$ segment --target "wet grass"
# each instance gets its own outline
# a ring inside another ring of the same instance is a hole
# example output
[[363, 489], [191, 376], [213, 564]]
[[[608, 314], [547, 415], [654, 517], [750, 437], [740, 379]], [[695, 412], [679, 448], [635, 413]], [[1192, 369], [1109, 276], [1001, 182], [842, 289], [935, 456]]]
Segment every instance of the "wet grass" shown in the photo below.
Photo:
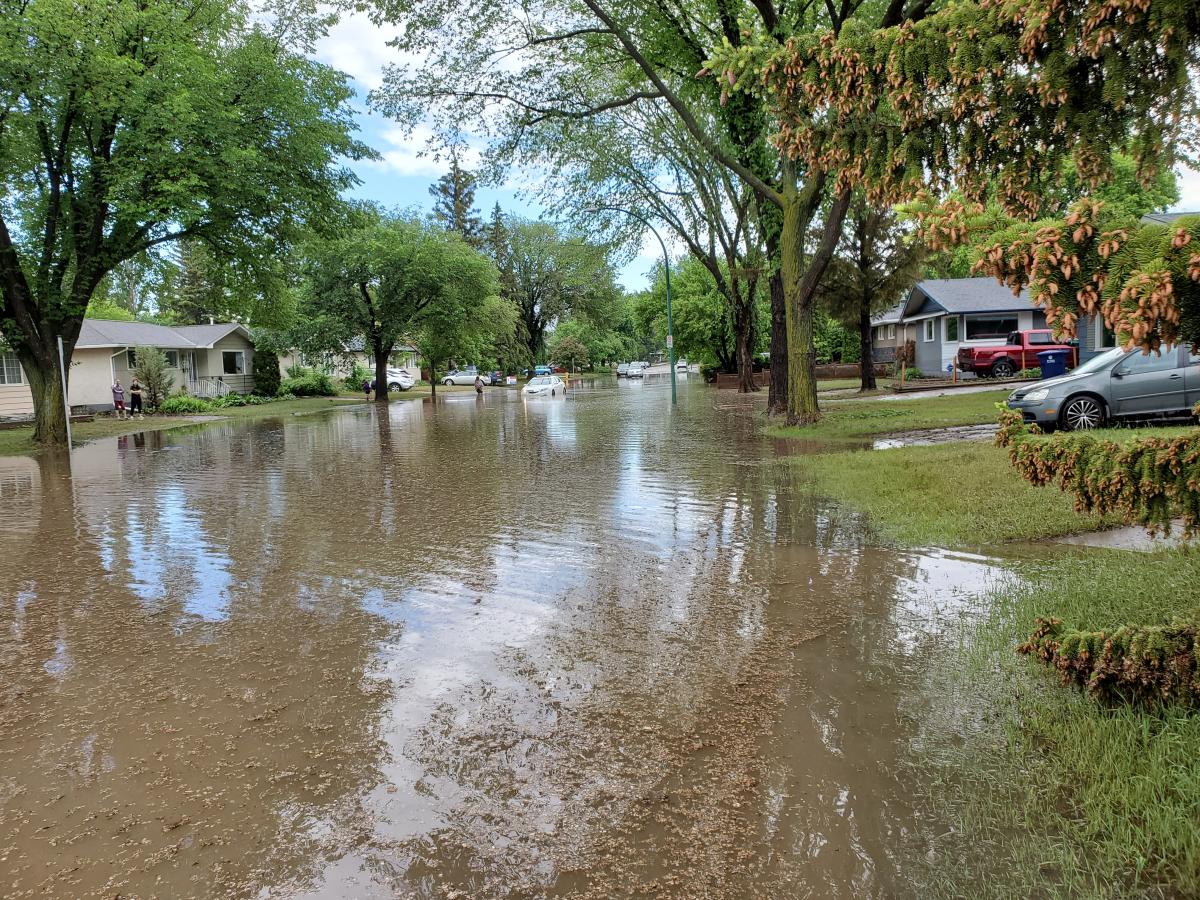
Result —
[[868, 514], [877, 533], [893, 543], [910, 545], [973, 546], [1017, 540], [1030, 540], [1090, 530], [1117, 524], [1118, 520], [1075, 512], [1072, 498], [1055, 489], [1034, 487], [1022, 479], [1010, 464], [1006, 451], [988, 442], [975, 441], [877, 451], [863, 450], [796, 457], [796, 464], [805, 477], [811, 479], [815, 491]]
[[930, 800], [949, 807], [956, 828], [938, 850], [922, 887], [932, 896], [1200, 897], [1200, 715], [1177, 707], [1137, 708], [1124, 705], [1104, 706], [1063, 685], [1040, 664], [1016, 655], [1012, 649], [1034, 629], [1036, 616], [1055, 615], [1073, 626], [1100, 629], [1127, 623], [1157, 624], [1197, 614], [1200, 555], [1176, 550], [1146, 556], [1109, 551], [1070, 555], [1043, 562], [1021, 582], [1014, 580], [992, 590], [989, 617], [964, 633], [960, 653], [944, 656], [944, 666], [931, 674], [944, 713], [957, 718], [965, 708], [983, 712], [974, 727], [954, 726], [963, 740], [927, 742], [929, 770], [939, 774]]
[[823, 415], [820, 421], [812, 425], [793, 427], [773, 427], [769, 431], [775, 437], [827, 440], [832, 441], [857, 441], [883, 434], [905, 431], [996, 422], [999, 413], [995, 405], [1007, 397], [1009, 389], [920, 399], [826, 401], [822, 405]]
[[[97, 439], [139, 432], [160, 430], [194, 424], [198, 419], [188, 416], [183, 417], [150, 415], [143, 418], [117, 419], [107, 415], [99, 415], [90, 422], [77, 422], [72, 424], [72, 436], [76, 445]], [[229, 419], [259, 419], [320, 411], [339, 405], [346, 405], [350, 397], [340, 398], [304, 398], [255, 406], [231, 407], [204, 414], [202, 419], [216, 416]], [[32, 442], [33, 428], [30, 426], [0, 430], [0, 456], [36, 453], [37, 449]]]

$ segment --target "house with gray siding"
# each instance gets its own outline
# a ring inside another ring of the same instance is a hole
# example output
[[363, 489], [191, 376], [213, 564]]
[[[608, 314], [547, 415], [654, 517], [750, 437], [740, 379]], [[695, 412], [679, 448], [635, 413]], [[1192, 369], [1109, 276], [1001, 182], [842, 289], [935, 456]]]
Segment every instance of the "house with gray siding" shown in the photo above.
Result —
[[925, 376], [949, 372], [960, 347], [1003, 343], [1012, 331], [1047, 328], [1044, 311], [1031, 302], [1027, 289], [1014, 296], [1012, 290], [990, 277], [927, 280], [919, 282], [912, 288], [901, 310], [894, 347], [912, 339], [915, 346], [915, 364]]

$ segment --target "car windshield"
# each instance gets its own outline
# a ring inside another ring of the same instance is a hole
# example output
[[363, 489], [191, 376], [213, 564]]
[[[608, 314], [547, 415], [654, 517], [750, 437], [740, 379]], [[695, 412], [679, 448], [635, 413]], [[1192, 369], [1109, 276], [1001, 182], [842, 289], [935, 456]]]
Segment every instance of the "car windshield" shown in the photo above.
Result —
[[549, 384], [551, 379], [547, 377], [537, 377], [530, 382], [535, 385], [542, 385]]
[[1089, 374], [1103, 370], [1116, 361], [1124, 357], [1127, 351], [1122, 348], [1112, 348], [1080, 365], [1071, 371], [1071, 375], [1080, 375]]

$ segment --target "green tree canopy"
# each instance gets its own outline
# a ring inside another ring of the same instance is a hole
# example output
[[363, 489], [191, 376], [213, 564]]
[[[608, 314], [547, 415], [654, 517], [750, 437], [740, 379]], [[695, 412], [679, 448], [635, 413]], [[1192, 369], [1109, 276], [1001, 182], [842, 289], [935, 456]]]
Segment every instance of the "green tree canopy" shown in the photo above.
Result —
[[0, 1], [0, 292], [3, 302], [0, 331], [18, 355], [29, 378], [37, 419], [35, 441], [65, 443], [65, 423], [54, 347], [60, 335], [70, 357], [88, 302], [112, 268], [154, 247], [183, 238], [199, 238], [247, 271], [266, 266], [312, 219], [327, 219], [338, 192], [354, 181], [338, 159], [360, 157], [369, 152], [353, 140], [345, 77], [306, 55], [321, 27], [297, 13], [280, 22], [258, 14], [243, 0], [197, 0], [184, 4], [112, 0]]
[[[492, 335], [489, 323], [514, 325], [499, 301], [495, 269], [491, 261], [468, 245], [461, 236], [414, 220], [392, 219], [371, 208], [361, 208], [353, 214], [357, 224], [340, 236], [316, 242], [310, 249], [306, 268], [308, 280], [295, 330], [296, 344], [310, 353], [340, 352], [359, 339], [365, 340], [375, 359], [377, 384], [386, 385], [387, 359], [401, 340], [414, 341], [431, 367], [450, 356], [467, 351], [478, 352], [484, 339]], [[387, 399], [386, 389], [375, 395], [381, 402]]]

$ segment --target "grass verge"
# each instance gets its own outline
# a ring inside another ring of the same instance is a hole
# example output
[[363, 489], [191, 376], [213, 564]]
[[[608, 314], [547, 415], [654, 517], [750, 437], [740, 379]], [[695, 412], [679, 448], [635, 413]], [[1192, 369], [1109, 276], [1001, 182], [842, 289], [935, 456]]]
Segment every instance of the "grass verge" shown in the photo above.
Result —
[[1116, 519], [1076, 513], [1072, 498], [1055, 489], [1037, 488], [1022, 479], [1009, 462], [1007, 451], [988, 442], [977, 441], [884, 450], [862, 450], [795, 457], [797, 468], [813, 482], [814, 491], [867, 513], [879, 534], [891, 542], [910, 545], [973, 546], [1017, 540], [1031, 540], [1095, 529], [1119, 523]]
[[824, 405], [822, 419], [815, 424], [795, 427], [774, 427], [769, 430], [776, 437], [812, 439], [832, 441], [858, 441], [882, 434], [914, 430], [996, 422], [998, 415], [996, 405], [1011, 392], [1000, 390], [916, 399], [830, 401]]
[[[1119, 552], [1073, 554], [1040, 562], [1025, 580], [1002, 584], [992, 591], [989, 616], [965, 634], [960, 653], [946, 655], [930, 674], [931, 689], [961, 740], [926, 742], [928, 771], [936, 772], [933, 799], [949, 812], [954, 827], [922, 882], [930, 894], [943, 896], [1200, 897], [1200, 716], [1177, 707], [1146, 708], [1096, 703], [1074, 688], [1065, 688], [1042, 665], [1013, 653], [1014, 646], [1034, 629], [1036, 616], [1055, 615], [1073, 626], [1106, 630], [1125, 623], [1165, 624], [1177, 616], [1196, 616], [1200, 554], [1168, 551], [1138, 558]], [[982, 711], [974, 728], [961, 722], [963, 709]]]

